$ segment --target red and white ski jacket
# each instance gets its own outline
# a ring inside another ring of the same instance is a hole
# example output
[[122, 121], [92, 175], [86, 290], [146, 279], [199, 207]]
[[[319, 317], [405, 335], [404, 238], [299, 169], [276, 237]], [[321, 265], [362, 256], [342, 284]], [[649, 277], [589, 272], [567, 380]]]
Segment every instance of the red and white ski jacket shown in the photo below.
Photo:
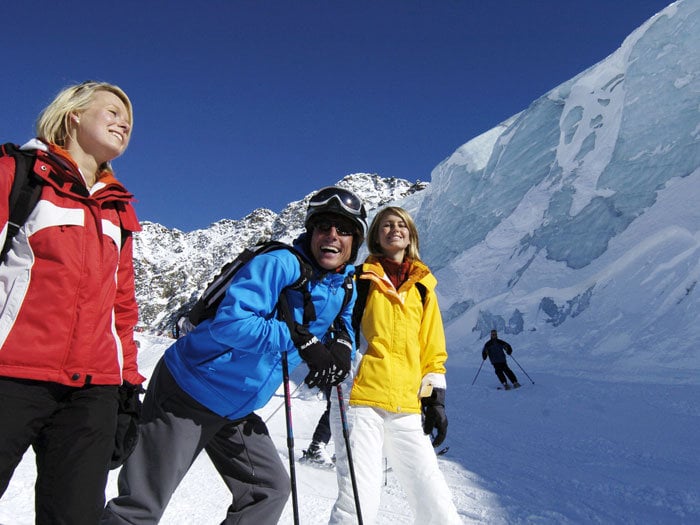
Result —
[[[105, 172], [90, 191], [68, 153], [54, 146], [48, 147], [36, 139], [22, 148], [38, 148], [33, 170], [45, 183], [38, 203], [13, 240], [5, 261], [0, 264], [0, 376], [55, 382], [72, 386], [82, 386], [87, 384], [118, 385], [124, 380], [137, 385], [144, 381], [137, 368], [137, 349], [133, 337], [133, 330], [138, 318], [132, 256], [133, 239], [130, 233], [141, 229], [131, 202], [133, 196], [110, 174]], [[15, 162], [13, 156], [0, 157], [0, 246], [6, 237], [8, 216], [8, 200], [14, 177]]]

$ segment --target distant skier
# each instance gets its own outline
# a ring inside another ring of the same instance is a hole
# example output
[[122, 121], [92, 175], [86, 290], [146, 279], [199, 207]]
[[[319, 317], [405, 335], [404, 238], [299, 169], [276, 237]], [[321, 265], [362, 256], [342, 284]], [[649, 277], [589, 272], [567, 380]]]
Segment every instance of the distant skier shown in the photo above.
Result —
[[482, 352], [482, 359], [485, 360], [488, 356], [496, 374], [499, 380], [502, 384], [505, 390], [510, 390], [511, 387], [506, 380], [510, 379], [515, 389], [521, 386], [515, 374], [509, 367], [506, 360], [506, 355], [512, 355], [512, 347], [506, 342], [498, 338], [497, 330], [493, 329], [490, 333], [490, 340], [485, 343]]

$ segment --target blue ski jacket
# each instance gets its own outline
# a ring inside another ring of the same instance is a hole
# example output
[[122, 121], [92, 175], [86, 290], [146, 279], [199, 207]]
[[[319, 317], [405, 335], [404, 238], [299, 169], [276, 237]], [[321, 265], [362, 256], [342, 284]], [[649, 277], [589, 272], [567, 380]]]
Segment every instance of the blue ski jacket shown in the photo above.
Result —
[[[169, 370], [180, 387], [197, 401], [217, 414], [232, 420], [239, 419], [264, 406], [283, 382], [281, 354], [287, 352], [290, 374], [302, 361], [293, 343], [286, 323], [278, 318], [276, 306], [281, 291], [300, 277], [300, 266], [295, 256], [287, 250], [275, 250], [255, 257], [237, 272], [214, 318], [203, 321], [191, 332], [178, 340], [165, 351], [164, 360]], [[345, 295], [343, 284], [347, 275], [354, 272], [354, 266], [348, 264], [342, 272], [333, 273], [318, 271], [308, 284], [317, 319], [308, 324], [310, 331], [322, 340], [342, 308]], [[301, 323], [303, 314], [303, 295], [297, 291], [287, 291], [287, 297], [296, 321]], [[340, 314], [349, 332], [350, 340], [354, 341], [351, 319], [356, 293], [353, 288], [351, 299]], [[302, 247], [304, 243], [302, 235], [294, 244], [294, 248], [307, 260], [311, 260]]]

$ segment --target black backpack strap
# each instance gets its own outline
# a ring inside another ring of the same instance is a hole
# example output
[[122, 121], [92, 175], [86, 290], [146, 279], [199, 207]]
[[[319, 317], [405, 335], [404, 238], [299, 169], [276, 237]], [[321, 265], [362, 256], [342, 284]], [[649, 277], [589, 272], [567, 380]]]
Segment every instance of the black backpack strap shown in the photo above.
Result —
[[370, 281], [367, 279], [361, 279], [360, 277], [363, 272], [363, 265], [359, 265], [356, 270], [355, 277], [355, 287], [357, 290], [357, 296], [352, 315], [352, 325], [355, 335], [356, 345], [359, 345], [360, 326], [365, 307], [370, 285]]
[[299, 292], [303, 295], [304, 315], [304, 322], [308, 323], [316, 319], [316, 314], [309, 289], [308, 283], [313, 274], [312, 268], [293, 247], [278, 241], [267, 241], [245, 249], [233, 260], [224, 265], [217, 276], [210, 282], [203, 293], [186, 315], [177, 318], [176, 327], [180, 324], [182, 319], [186, 317], [190, 326], [185, 327], [184, 334], [205, 319], [214, 317], [223, 298], [234, 276], [242, 266], [246, 264], [254, 257], [260, 254], [279, 249], [286, 249], [296, 256], [300, 266], [300, 277], [284, 289], [283, 293], [291, 289]]
[[11, 155], [15, 160], [15, 171], [13, 183], [9, 198], [9, 215], [5, 242], [0, 253], [0, 260], [4, 258], [10, 247], [12, 240], [26, 220], [38, 201], [41, 193], [42, 183], [39, 178], [33, 175], [33, 166], [37, 155], [33, 152], [22, 151], [16, 144], [7, 143], [0, 146], [0, 156]]
[[297, 257], [300, 267], [300, 277], [293, 283], [285, 288], [282, 292], [281, 296], [288, 290], [294, 290], [300, 292], [303, 297], [303, 324], [307, 324], [316, 320], [316, 313], [314, 305], [311, 299], [311, 295], [308, 284], [313, 275], [313, 269], [292, 246], [282, 245]]
[[355, 273], [347, 274], [343, 282], [342, 287], [344, 291], [344, 296], [342, 304], [338, 313], [331, 326], [330, 330], [331, 332], [340, 331], [346, 331], [346, 327], [342, 317], [344, 311], [346, 307], [350, 302], [352, 298], [352, 293], [355, 286], [354, 281], [355, 281], [354, 277]]
[[421, 301], [423, 306], [425, 306], [426, 299], [428, 291], [426, 286], [420, 282], [416, 282], [415, 285], [418, 290], [421, 297]]

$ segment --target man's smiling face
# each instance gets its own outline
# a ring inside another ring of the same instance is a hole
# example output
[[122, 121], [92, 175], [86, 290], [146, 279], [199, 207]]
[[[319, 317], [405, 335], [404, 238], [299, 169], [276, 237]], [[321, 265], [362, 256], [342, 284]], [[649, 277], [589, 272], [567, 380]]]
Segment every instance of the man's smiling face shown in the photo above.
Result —
[[351, 257], [353, 242], [353, 234], [356, 230], [355, 225], [349, 220], [340, 215], [332, 214], [324, 214], [314, 218], [310, 244], [312, 255], [320, 266], [327, 270], [334, 270], [346, 264]]

